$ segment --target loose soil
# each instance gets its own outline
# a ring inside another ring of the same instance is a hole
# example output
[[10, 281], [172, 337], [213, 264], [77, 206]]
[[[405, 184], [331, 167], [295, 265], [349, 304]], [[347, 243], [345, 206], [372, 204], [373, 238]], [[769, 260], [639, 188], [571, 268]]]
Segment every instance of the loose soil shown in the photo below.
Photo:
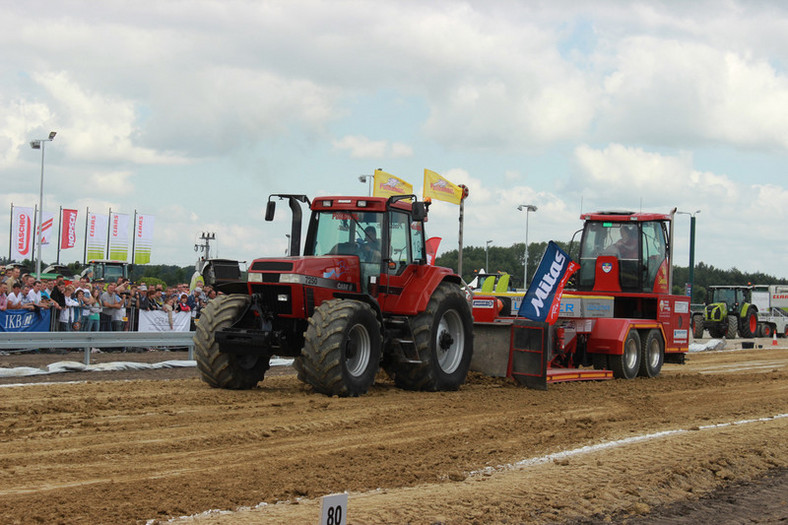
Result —
[[[258, 388], [247, 391], [216, 390], [201, 382], [195, 368], [121, 372], [78, 372], [0, 380], [0, 523], [197, 523], [201, 524], [318, 523], [321, 495], [349, 491], [348, 523], [480, 524], [495, 523], [771, 523], [788, 519], [788, 348], [760, 339], [761, 349], [689, 353], [687, 365], [667, 364], [658, 378], [550, 385], [547, 391], [528, 390], [509, 381], [473, 373], [458, 392], [426, 393], [400, 391], [381, 373], [369, 394], [358, 398], [331, 398], [315, 393], [299, 382], [289, 367], [272, 370]], [[28, 354], [0, 355], [0, 367], [39, 366], [59, 360], [83, 360], [80, 352], [66, 355]], [[153, 362], [187, 357], [185, 352], [95, 353], [91, 362], [137, 360]]]

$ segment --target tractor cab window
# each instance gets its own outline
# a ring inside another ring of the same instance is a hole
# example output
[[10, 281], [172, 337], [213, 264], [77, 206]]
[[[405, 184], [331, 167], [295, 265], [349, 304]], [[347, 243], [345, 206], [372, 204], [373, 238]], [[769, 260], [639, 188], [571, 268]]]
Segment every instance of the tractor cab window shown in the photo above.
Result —
[[619, 269], [619, 280], [622, 291], [640, 291], [640, 283], [639, 262], [641, 250], [641, 233], [637, 223], [606, 221], [602, 222], [587, 222], [581, 243], [579, 280], [578, 285], [579, 289], [593, 289], [595, 278], [597, 257], [604, 255], [614, 256], [618, 259]]
[[400, 211], [390, 211], [390, 233], [389, 237], [390, 255], [390, 263], [388, 266], [389, 273], [397, 274], [404, 270], [405, 267], [412, 263], [411, 246], [411, 240], [412, 234], [410, 218], [408, 214]]
[[380, 243], [382, 223], [382, 214], [374, 212], [344, 211], [337, 210], [318, 213], [316, 218], [317, 222], [315, 233], [314, 250], [304, 252], [316, 255], [353, 255], [358, 256], [362, 264], [380, 265], [381, 261]]
[[668, 256], [667, 251], [667, 232], [664, 222], [652, 221], [642, 223], [642, 247], [646, 276], [644, 284], [644, 291], [650, 291], [654, 289], [656, 279], [659, 269]]

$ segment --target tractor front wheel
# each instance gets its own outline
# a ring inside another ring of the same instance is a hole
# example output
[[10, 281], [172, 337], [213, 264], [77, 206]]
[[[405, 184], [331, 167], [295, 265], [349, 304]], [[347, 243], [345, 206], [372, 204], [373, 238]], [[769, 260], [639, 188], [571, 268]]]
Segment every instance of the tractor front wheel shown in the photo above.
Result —
[[327, 395], [354, 396], [365, 394], [373, 383], [380, 365], [381, 349], [381, 329], [376, 315], [369, 304], [353, 300], [334, 299], [321, 304], [309, 319], [305, 337], [305, 343], [300, 356], [296, 360], [295, 365], [300, 380], [312, 386], [316, 391]]
[[641, 339], [636, 329], [632, 328], [629, 332], [625, 340], [623, 347], [623, 353], [620, 355], [608, 355], [608, 362], [613, 372], [614, 378], [631, 379], [637, 376], [640, 367], [641, 355]]
[[765, 323], [762, 326], [762, 337], [772, 338], [774, 331], [774, 329], [771, 324]]
[[752, 307], [748, 309], [747, 313], [741, 320], [741, 325], [739, 331], [740, 336], [743, 338], [750, 338], [754, 337], [757, 331], [758, 321], [758, 317], [756, 312], [755, 312]]
[[738, 319], [736, 315], [730, 314], [727, 318], [727, 328], [726, 335], [727, 339], [735, 339], [737, 335], [738, 331]]
[[664, 343], [660, 330], [652, 329], [647, 334], [645, 341], [643, 342], [638, 375], [644, 377], [656, 377], [660, 373], [664, 360]]
[[455, 390], [464, 383], [469, 368], [473, 350], [473, 323], [470, 308], [463, 291], [458, 285], [444, 282], [436, 288], [427, 305], [426, 310], [412, 319], [412, 328], [420, 363], [396, 363], [391, 366], [396, 385], [403, 389], [436, 391]]
[[245, 313], [250, 303], [250, 296], [232, 293], [231, 295], [221, 295], [210, 301], [202, 311], [194, 336], [196, 362], [203, 381], [213, 387], [231, 389], [249, 389], [255, 387], [259, 381], [263, 380], [265, 373], [269, 368], [270, 355], [221, 353], [215, 339], [215, 333], [219, 330], [229, 327]]
[[692, 318], [692, 323], [693, 337], [696, 339], [700, 339], [703, 337], [704, 327], [704, 320], [703, 315], [695, 314]]

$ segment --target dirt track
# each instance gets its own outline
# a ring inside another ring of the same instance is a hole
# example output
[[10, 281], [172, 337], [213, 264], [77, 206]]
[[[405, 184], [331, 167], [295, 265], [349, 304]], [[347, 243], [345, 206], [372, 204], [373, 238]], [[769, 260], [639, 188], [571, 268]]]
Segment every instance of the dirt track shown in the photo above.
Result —
[[[755, 350], [690, 354], [688, 365], [667, 365], [657, 379], [551, 385], [547, 392], [525, 390], [506, 381], [474, 375], [458, 393], [415, 393], [398, 390], [382, 376], [369, 395], [354, 399], [329, 398], [313, 393], [290, 374], [267, 378], [256, 391], [215, 391], [192, 376], [173, 380], [97, 381], [88, 373], [61, 374], [56, 378], [90, 382], [42, 384], [0, 388], [0, 523], [162, 523], [175, 516], [194, 516], [178, 523], [317, 523], [320, 495], [349, 491], [348, 523], [487, 523], [590, 522], [673, 523], [671, 516], [701, 509], [699, 521], [740, 522], [736, 514], [765, 523], [788, 518], [788, 349], [769, 346]], [[628, 439], [624, 444], [562, 455], [558, 453]], [[736, 506], [724, 505], [732, 496], [719, 497], [721, 489], [741, 492]], [[234, 510], [231, 515], [200, 514], [211, 509]], [[708, 493], [719, 499], [704, 504], [701, 498]], [[167, 377], [142, 371], [137, 377]], [[532, 458], [541, 458], [522, 466], [513, 464]]]

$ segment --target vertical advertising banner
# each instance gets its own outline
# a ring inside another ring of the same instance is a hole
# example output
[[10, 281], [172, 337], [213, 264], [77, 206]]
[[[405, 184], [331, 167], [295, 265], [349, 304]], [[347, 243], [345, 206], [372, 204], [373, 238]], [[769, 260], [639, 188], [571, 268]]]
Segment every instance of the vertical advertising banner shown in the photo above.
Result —
[[48, 212], [44, 211], [42, 214], [42, 225], [39, 225], [37, 229], [41, 232], [41, 245], [49, 245], [54, 229], [53, 227], [54, 223], [54, 215], [52, 212]]
[[33, 240], [34, 232], [34, 209], [26, 207], [13, 207], [11, 231], [11, 249], [10, 256], [11, 260], [20, 262], [25, 259], [30, 259], [32, 255]]
[[133, 261], [136, 264], [146, 264], [150, 263], [153, 238], [154, 215], [143, 215], [141, 214], [136, 216], [135, 225], [134, 224], [135, 246]]
[[535, 321], [546, 322], [551, 325], [555, 323], [558, 317], [561, 299], [565, 285], [571, 275], [579, 269], [579, 265], [572, 260], [556, 243], [550, 240], [538, 268], [519, 308], [518, 315]]
[[92, 213], [88, 213], [87, 219], [86, 256], [88, 260], [95, 259], [104, 259], [106, 256], [106, 247], [108, 220], [107, 215], [100, 215]]
[[73, 248], [76, 243], [76, 230], [77, 210], [67, 209], [63, 209], [61, 217], [61, 230], [60, 249], [66, 249]]
[[128, 234], [129, 224], [129, 214], [112, 213], [110, 217], [109, 232], [109, 258], [113, 260], [126, 262], [128, 260], [129, 244], [129, 238]]

